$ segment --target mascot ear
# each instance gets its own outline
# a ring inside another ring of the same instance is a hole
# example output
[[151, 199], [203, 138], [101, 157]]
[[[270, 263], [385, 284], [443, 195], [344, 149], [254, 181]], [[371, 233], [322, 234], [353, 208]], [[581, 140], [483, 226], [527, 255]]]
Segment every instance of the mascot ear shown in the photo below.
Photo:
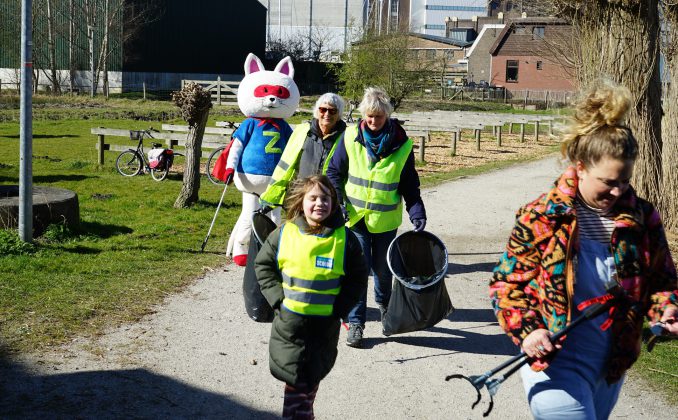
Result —
[[281, 60], [277, 65], [274, 71], [287, 75], [291, 78], [294, 78], [294, 69], [291, 58], [287, 56]]
[[264, 66], [260, 60], [255, 54], [249, 53], [247, 57], [244, 65], [245, 75], [253, 73], [264, 70]]

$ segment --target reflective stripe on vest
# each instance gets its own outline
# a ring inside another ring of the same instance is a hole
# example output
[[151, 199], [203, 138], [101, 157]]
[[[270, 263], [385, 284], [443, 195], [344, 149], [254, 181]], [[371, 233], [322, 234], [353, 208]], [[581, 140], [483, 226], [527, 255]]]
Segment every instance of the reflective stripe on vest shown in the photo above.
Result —
[[332, 316], [334, 302], [341, 289], [341, 281], [344, 274], [344, 260], [346, 241], [346, 228], [342, 227], [334, 230], [332, 234], [325, 237], [317, 235], [303, 234], [297, 225], [291, 222], [286, 222], [282, 229], [278, 251], [278, 266], [282, 274], [284, 298], [282, 303], [288, 310], [303, 315]]
[[286, 191], [290, 182], [294, 177], [297, 171], [297, 164], [300, 157], [303, 146], [310, 130], [310, 123], [302, 123], [296, 127], [291, 136], [272, 175], [269, 185], [266, 190], [261, 196], [261, 200], [265, 201], [272, 204], [282, 205]]
[[352, 126], [346, 129], [344, 142], [349, 162], [348, 173], [348, 178], [345, 185], [346, 201], [349, 218], [348, 227], [352, 226], [364, 218], [366, 226], [371, 233], [380, 233], [390, 231], [398, 228], [402, 222], [402, 198], [398, 190], [400, 177], [405, 164], [413, 148], [413, 142], [409, 139], [398, 149], [391, 154], [381, 159], [371, 167], [370, 161], [364, 146], [355, 140], [358, 133], [358, 126]]

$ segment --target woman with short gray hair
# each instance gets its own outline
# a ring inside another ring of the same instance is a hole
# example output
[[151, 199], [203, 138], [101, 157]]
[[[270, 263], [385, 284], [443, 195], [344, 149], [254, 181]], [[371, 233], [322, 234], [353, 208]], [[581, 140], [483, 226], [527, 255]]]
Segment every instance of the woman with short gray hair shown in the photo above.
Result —
[[[402, 222], [402, 200], [404, 199], [407, 211], [415, 231], [423, 230], [426, 224], [426, 213], [420, 193], [420, 183], [414, 160], [413, 143], [396, 120], [389, 118], [393, 110], [389, 97], [383, 89], [376, 87], [368, 87], [359, 106], [362, 117], [355, 126], [347, 128], [344, 137], [340, 141], [328, 167], [327, 174], [338, 193], [338, 200], [345, 205], [342, 209], [349, 228], [358, 237], [370, 268], [374, 275], [375, 300], [383, 318], [387, 310], [392, 288], [392, 275], [388, 267], [386, 255], [389, 246], [395, 237], [398, 228]], [[349, 329], [346, 344], [353, 347], [362, 347], [363, 334], [366, 318], [366, 306], [367, 288], [364, 289], [363, 297], [348, 315]]]
[[282, 205], [285, 197], [288, 186], [294, 178], [303, 178], [313, 175], [326, 173], [328, 164], [339, 140], [343, 135], [346, 125], [341, 118], [344, 108], [344, 100], [338, 95], [334, 93], [325, 93], [319, 97], [314, 106], [313, 117], [310, 121], [297, 125], [284, 150], [280, 160], [273, 173], [271, 183], [261, 197], [263, 213], [269, 211], [274, 207]]

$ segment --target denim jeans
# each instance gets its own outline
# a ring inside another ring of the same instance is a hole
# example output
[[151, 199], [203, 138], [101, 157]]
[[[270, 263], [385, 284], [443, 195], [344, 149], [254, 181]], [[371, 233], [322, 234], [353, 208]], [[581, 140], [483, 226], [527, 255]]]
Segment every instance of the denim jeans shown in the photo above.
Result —
[[[397, 230], [388, 231], [383, 233], [370, 233], [365, 225], [363, 219], [350, 229], [356, 236], [360, 243], [366, 258], [368, 267], [372, 271], [374, 282], [375, 303], [382, 305], [387, 306], [390, 299], [392, 287], [392, 274], [388, 268], [387, 259], [387, 251], [390, 244], [396, 236]], [[367, 289], [366, 287], [359, 301], [350, 312], [348, 318], [348, 323], [356, 323], [364, 326], [366, 320], [367, 306]]]
[[[606, 312], [596, 317], [586, 321], [570, 332], [552, 363], [545, 371], [535, 372], [527, 366], [521, 367], [521, 375], [532, 413], [535, 419], [562, 420], [604, 420], [608, 418], [617, 401], [624, 379], [614, 384], [606, 384], [607, 362], [611, 345], [611, 332], [607, 330], [603, 331], [600, 326], [609, 317]], [[606, 293], [605, 284], [611, 279], [614, 268], [608, 245], [596, 242], [582, 237], [580, 239], [573, 302], [573, 318], [582, 315], [575, 306], [581, 302]]]

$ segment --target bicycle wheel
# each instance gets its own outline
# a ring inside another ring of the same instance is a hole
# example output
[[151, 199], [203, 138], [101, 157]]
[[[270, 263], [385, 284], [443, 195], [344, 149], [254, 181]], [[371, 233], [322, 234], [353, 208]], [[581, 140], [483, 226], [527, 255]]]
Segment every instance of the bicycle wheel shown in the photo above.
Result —
[[163, 169], [150, 169], [150, 173], [152, 178], [156, 181], [160, 181], [164, 180], [167, 176], [169, 172], [169, 165], [165, 165]]
[[117, 157], [116, 162], [116, 168], [119, 173], [124, 176], [132, 177], [141, 173], [143, 166], [143, 158], [134, 150], [130, 149], [123, 152]]
[[218, 185], [223, 185], [222, 181], [212, 176], [212, 171], [221, 153], [225, 148], [223, 145], [222, 147], [215, 149], [210, 155], [207, 162], [205, 170], [206, 170], [206, 174], [208, 178], [213, 184]]

